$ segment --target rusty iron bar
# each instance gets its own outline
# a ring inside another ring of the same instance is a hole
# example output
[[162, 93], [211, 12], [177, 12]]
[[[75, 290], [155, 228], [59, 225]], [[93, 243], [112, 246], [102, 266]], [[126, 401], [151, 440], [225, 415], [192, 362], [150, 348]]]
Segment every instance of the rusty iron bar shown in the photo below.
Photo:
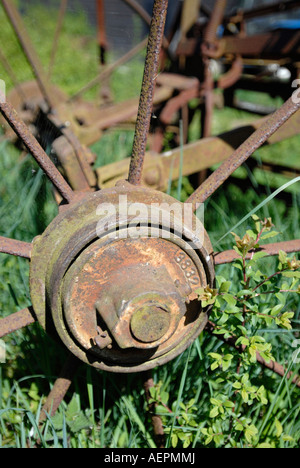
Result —
[[213, 114], [214, 104], [214, 97], [213, 93], [214, 87], [214, 82], [212, 72], [210, 68], [209, 60], [205, 57], [203, 61], [205, 73], [204, 84], [204, 89], [203, 98], [204, 102], [202, 107], [201, 118], [202, 126], [201, 124], [202, 129], [202, 133], [201, 138], [207, 138], [211, 135]]
[[0, 319], [0, 339], [7, 335], [21, 329], [26, 327], [36, 322], [36, 318], [33, 309], [29, 307], [12, 314], [6, 317]]
[[35, 76], [41, 91], [50, 109], [55, 107], [56, 103], [55, 95], [51, 91], [51, 87], [46, 74], [33, 46], [20, 14], [13, 1], [9, 0], [2, 0], [2, 4], [19, 42], [30, 65]]
[[108, 45], [107, 41], [106, 28], [105, 19], [105, 15], [104, 0], [96, 0], [97, 12], [98, 34], [99, 53], [100, 61], [101, 65], [105, 65], [106, 61], [106, 53]]
[[212, 12], [211, 17], [205, 32], [205, 42], [212, 45], [217, 38], [217, 32], [219, 27], [223, 22], [224, 17], [226, 8], [228, 1], [226, 0], [217, 0], [215, 3], [214, 8]]
[[152, 371], [146, 371], [144, 378], [145, 380], [143, 385], [145, 393], [146, 400], [148, 405], [148, 412], [151, 418], [152, 425], [154, 434], [154, 438], [157, 448], [165, 448], [165, 443], [166, 439], [163, 425], [162, 420], [160, 416], [156, 414], [156, 408], [157, 404], [151, 400], [151, 396], [150, 389], [154, 387], [154, 383]]
[[298, 59], [299, 55], [295, 54], [295, 50], [297, 50], [297, 43], [299, 43], [299, 29], [293, 35], [285, 30], [278, 30], [273, 32], [265, 32], [250, 36], [240, 37], [242, 36], [227, 36], [219, 40], [219, 47], [216, 52], [208, 50], [208, 54], [213, 58], [220, 58], [226, 55], [234, 55], [239, 54], [243, 56], [244, 60], [254, 58], [258, 60], [268, 60], [279, 61], [285, 58], [289, 63], [292, 57], [294, 64]]
[[62, 134], [66, 139], [71, 146], [74, 151], [77, 160], [81, 170], [81, 177], [86, 179], [86, 190], [92, 187], [96, 187], [97, 183], [96, 177], [94, 172], [89, 161], [89, 157], [93, 155], [90, 150], [81, 144], [79, 137], [73, 132], [71, 128], [65, 126], [63, 122], [57, 114], [50, 114], [47, 116], [49, 121], [53, 123], [56, 128], [59, 128]]
[[160, 56], [168, 5], [168, 0], [155, 0], [153, 11], [153, 15], [150, 30], [145, 66], [144, 75], [138, 112], [131, 160], [128, 179], [131, 184], [135, 185], [139, 185], [141, 181], [142, 171], [144, 161], [153, 105], [154, 90], [159, 68]]
[[13, 239], [10, 239], [0, 236], [0, 253], [4, 253], [7, 254], [21, 257], [29, 259], [31, 258], [32, 246], [32, 244], [25, 242]]
[[[271, 361], [269, 362], [265, 361], [263, 357], [257, 352], [256, 357], [258, 362], [265, 367], [271, 370], [277, 374], [282, 377], [284, 377], [286, 373], [286, 369], [279, 363], [275, 361]], [[294, 376], [292, 381], [296, 386], [300, 388], [300, 376], [298, 375]], [[292, 377], [293, 373], [291, 371], [286, 376], [287, 380], [288, 380]]]
[[239, 54], [233, 61], [230, 69], [218, 78], [217, 84], [217, 88], [226, 89], [231, 87], [241, 78], [244, 67], [243, 60], [242, 58]]
[[[273, 243], [265, 245], [261, 245], [259, 248], [248, 252], [246, 259], [251, 259], [253, 253], [258, 252], [265, 252], [269, 256], [274, 256], [278, 255], [280, 251], [284, 251], [286, 254], [300, 252], [300, 239], [296, 239], [298, 240], [286, 241], [277, 243]], [[219, 265], [231, 263], [240, 258], [235, 250], [229, 250], [214, 254], [214, 261], [215, 265]]]
[[[220, 135], [196, 141], [183, 147], [184, 154], [182, 172], [184, 176], [188, 176], [221, 163], [231, 156], [234, 150], [238, 148], [243, 141], [251, 135], [268, 119], [265, 117], [251, 123], [246, 126], [237, 128]], [[152, 152], [146, 153], [143, 175], [143, 184], [163, 191], [167, 189], [171, 168], [173, 169], [171, 176], [174, 181], [178, 179], [180, 171], [180, 160], [181, 148], [175, 148], [174, 150], [164, 153], [162, 158], [159, 154]], [[99, 182], [101, 188], [110, 187], [114, 186], [117, 180], [126, 179], [128, 172], [130, 161], [130, 157], [120, 162], [110, 164], [105, 167], [105, 171], [101, 168], [96, 170]], [[266, 144], [271, 145], [283, 141], [296, 135], [299, 133], [300, 117], [300, 113], [296, 114], [274, 134], [269, 139]], [[265, 168], [266, 162], [262, 167]], [[292, 173], [293, 168], [289, 169]]]
[[66, 201], [71, 202], [74, 196], [74, 193], [72, 189], [65, 180], [61, 174], [35, 138], [24, 123], [19, 117], [17, 113], [10, 103], [6, 102], [5, 97], [1, 92], [0, 94], [0, 111], [16, 134], [21, 140], [27, 149], [32, 155], [62, 196]]
[[147, 44], [147, 39], [145, 39], [139, 43], [128, 52], [113, 63], [105, 67], [101, 73], [83, 87], [70, 97], [68, 99], [68, 103], [78, 98], [83, 94], [99, 84], [104, 81], [107, 80], [116, 69], [131, 59], [145, 48]]
[[267, 15], [278, 12], [281, 13], [285, 13], [290, 10], [300, 8], [300, 0], [286, 0], [284, 1], [279, 1], [278, 3], [269, 5], [264, 5], [260, 7], [256, 8], [252, 8], [251, 10], [238, 12], [232, 16], [226, 18], [227, 22], [238, 22], [242, 20], [248, 20]]
[[300, 101], [295, 100], [293, 95], [291, 98], [264, 122], [262, 126], [254, 133], [233, 153], [231, 157], [222, 164], [196, 191], [187, 199], [186, 203], [192, 203], [196, 210], [197, 203], [200, 204], [205, 202], [246, 160], [270, 138], [285, 122], [300, 109]]
[[[201, 119], [202, 121], [202, 138], [205, 138], [211, 135], [212, 118], [214, 103], [213, 91], [214, 87], [214, 82], [213, 75], [210, 68], [210, 62], [205, 53], [206, 48], [214, 48], [215, 42], [217, 39], [218, 28], [222, 25], [224, 18], [226, 8], [228, 1], [226, 0], [216, 0], [212, 13], [204, 34], [205, 47], [203, 49], [204, 80], [204, 102]], [[202, 176], [206, 175], [205, 171]]]
[[41, 424], [47, 419], [47, 415], [53, 416], [59, 407], [71, 385], [75, 375], [80, 365], [80, 361], [72, 354], [70, 354], [67, 359], [64, 366], [51, 391], [49, 394], [40, 414], [39, 424]]
[[[216, 336], [215, 332], [217, 328], [216, 324], [210, 321], [206, 326], [205, 331], [219, 339], [228, 345], [234, 348], [241, 353], [243, 353], [243, 347], [236, 345], [237, 338], [233, 337], [226, 337], [223, 335], [218, 333]], [[256, 355], [257, 362], [259, 362], [262, 366], [271, 370], [279, 376], [284, 377], [286, 373], [286, 369], [279, 363], [275, 361], [271, 361], [269, 362], [265, 361], [263, 357], [257, 352]], [[298, 387], [300, 387], [300, 376], [294, 376], [292, 382]], [[293, 376], [293, 372], [289, 372], [287, 375], [287, 379], [289, 379]]]

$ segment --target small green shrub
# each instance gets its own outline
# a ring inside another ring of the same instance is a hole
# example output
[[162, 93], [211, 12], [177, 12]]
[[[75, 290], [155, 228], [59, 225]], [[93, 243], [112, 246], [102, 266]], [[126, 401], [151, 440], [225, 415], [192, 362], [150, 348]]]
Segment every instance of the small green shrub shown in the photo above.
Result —
[[[299, 442], [299, 436], [292, 436], [284, 431], [280, 419], [272, 418], [273, 410], [280, 403], [268, 391], [257, 376], [257, 361], [262, 362], [261, 358], [267, 363], [275, 361], [271, 343], [260, 333], [261, 329], [278, 327], [285, 330], [292, 330], [292, 320], [295, 313], [289, 309], [288, 295], [300, 295], [300, 261], [282, 251], [278, 258], [276, 272], [267, 275], [261, 271], [260, 263], [267, 254], [259, 248], [261, 243], [278, 235], [270, 219], [261, 220], [253, 214], [254, 229], [247, 231], [242, 238], [232, 232], [235, 242], [234, 248], [238, 257], [233, 266], [237, 270], [239, 281], [233, 282], [222, 276], [217, 276], [215, 290], [208, 287], [198, 289], [198, 297], [203, 307], [211, 306], [210, 324], [213, 328], [213, 334], [221, 339], [221, 345], [217, 351], [209, 352], [206, 357], [209, 362], [210, 369], [216, 390], [211, 396], [204, 412], [200, 411], [195, 399], [190, 399], [187, 403], [177, 400], [172, 403], [170, 394], [164, 389], [161, 381], [151, 389], [151, 402], [156, 404], [156, 410], [161, 416], [166, 427], [170, 445], [188, 447], [198, 440], [203, 446], [224, 447], [279, 447], [283, 444], [293, 447]], [[168, 417], [171, 413], [176, 423], [170, 426]], [[287, 412], [281, 411], [281, 418], [285, 418]], [[263, 424], [256, 424], [261, 415]], [[283, 378], [283, 382], [287, 382], [287, 371]], [[290, 362], [288, 368], [294, 363]]]

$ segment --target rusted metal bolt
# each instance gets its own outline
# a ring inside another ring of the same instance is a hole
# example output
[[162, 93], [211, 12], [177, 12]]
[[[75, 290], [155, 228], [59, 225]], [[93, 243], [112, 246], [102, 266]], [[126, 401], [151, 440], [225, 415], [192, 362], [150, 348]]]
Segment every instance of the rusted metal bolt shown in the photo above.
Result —
[[165, 309], [158, 305], [151, 305], [147, 304], [141, 308], [136, 311], [132, 316], [130, 325], [132, 333], [136, 339], [140, 341], [145, 343], [149, 343], [157, 341], [163, 337], [168, 331], [170, 326], [171, 319], [169, 311]]
[[98, 334], [97, 335], [94, 339], [95, 345], [98, 346], [99, 349], [104, 349], [106, 348], [111, 349], [112, 347], [112, 340], [108, 334], [108, 332], [107, 331], [103, 331], [98, 325], [97, 330]]

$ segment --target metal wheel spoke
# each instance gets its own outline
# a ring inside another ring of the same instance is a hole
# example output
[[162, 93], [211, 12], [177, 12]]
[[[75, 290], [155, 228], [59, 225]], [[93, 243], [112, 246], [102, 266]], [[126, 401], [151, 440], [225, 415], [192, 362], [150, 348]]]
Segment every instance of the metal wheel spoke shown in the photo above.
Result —
[[165, 441], [166, 439], [163, 425], [162, 420], [160, 416], [156, 414], [156, 409], [157, 403], [150, 402], [151, 398], [150, 389], [154, 387], [153, 375], [152, 371], [146, 371], [145, 378], [143, 386], [144, 387], [145, 395], [148, 405], [148, 411], [151, 418], [152, 425], [156, 444], [158, 448], [165, 448]]
[[[297, 240], [287, 241], [277, 243], [273, 243], [265, 245], [261, 245], [258, 249], [253, 251], [249, 251], [245, 259], [251, 259], [253, 253], [258, 252], [265, 252], [269, 256], [274, 256], [278, 255], [280, 251], [284, 251], [286, 253], [294, 253], [300, 251], [300, 239]], [[235, 250], [229, 250], [214, 254], [214, 261], [215, 265], [227, 264], [232, 262], [239, 258], [240, 258]]]
[[149, 130], [152, 111], [155, 85], [159, 67], [159, 61], [164, 31], [168, 4], [168, 0], [155, 0], [153, 11], [153, 17], [150, 28], [150, 32], [143, 81], [136, 126], [133, 148], [128, 180], [132, 185], [139, 185], [141, 181], [142, 170], [144, 161], [147, 141]]
[[14, 239], [10, 239], [0, 236], [0, 253], [5, 253], [11, 255], [17, 256], [30, 259], [31, 257], [32, 248], [32, 244], [26, 242], [20, 241]]
[[30, 307], [19, 311], [6, 317], [0, 319], [0, 339], [7, 335], [23, 328], [36, 322], [35, 315], [33, 309]]
[[258, 149], [294, 114], [300, 109], [300, 102], [297, 102], [292, 96], [284, 105], [263, 123], [261, 127], [246, 140], [215, 172], [187, 199], [186, 203], [191, 203], [196, 207], [196, 203], [204, 203], [235, 171], [239, 167]]
[[2, 0], [2, 4], [8, 18], [11, 23], [23, 50], [26, 57], [30, 65], [35, 76], [41, 91], [46, 101], [50, 108], [55, 107], [56, 103], [54, 94], [51, 91], [51, 87], [48, 81], [47, 76], [32, 44], [29, 36], [27, 32], [21, 16], [19, 13], [12, 0]]
[[68, 103], [78, 98], [83, 94], [106, 80], [110, 77], [114, 70], [115, 70], [119, 67], [124, 64], [131, 59], [146, 47], [147, 43], [147, 38], [134, 47], [122, 57], [111, 64], [106, 66], [104, 70], [97, 76], [69, 98]]
[[[213, 322], [209, 321], [205, 329], [205, 331], [219, 339], [228, 345], [234, 348], [242, 353], [243, 351], [243, 347], [236, 344], [237, 338], [233, 337], [226, 337], [221, 334], [217, 334], [213, 333], [217, 330], [217, 326]], [[286, 369], [279, 363], [275, 361], [271, 361], [267, 362], [260, 354], [258, 351], [256, 354], [256, 359], [262, 366], [267, 368], [271, 370], [280, 376], [284, 377], [286, 373]], [[292, 381], [296, 386], [300, 387], [300, 376], [296, 375]], [[287, 379], [292, 378], [293, 372], [289, 372], [286, 377]]]
[[205, 40], [208, 45], [213, 44], [217, 37], [217, 32], [219, 27], [223, 22], [224, 17], [226, 8], [228, 1], [226, 0], [217, 0], [215, 3], [208, 26], [205, 33]]
[[97, 0], [96, 4], [97, 10], [98, 33], [99, 54], [100, 60], [101, 65], [105, 65], [106, 61], [107, 41], [106, 31], [105, 18], [105, 14], [104, 1], [102, 0]]
[[75, 356], [70, 354], [67, 359], [63, 368], [52, 389], [48, 396], [46, 401], [41, 411], [39, 423], [41, 423], [46, 420], [47, 414], [53, 416], [59, 407], [71, 385], [74, 377], [78, 369], [80, 362]]
[[72, 189], [65, 180], [61, 174], [53, 163], [24, 123], [19, 117], [14, 108], [7, 102], [5, 102], [5, 97], [0, 94], [0, 111], [16, 134], [21, 140], [27, 149], [32, 155], [62, 196], [65, 200], [69, 202], [73, 199], [74, 193]]

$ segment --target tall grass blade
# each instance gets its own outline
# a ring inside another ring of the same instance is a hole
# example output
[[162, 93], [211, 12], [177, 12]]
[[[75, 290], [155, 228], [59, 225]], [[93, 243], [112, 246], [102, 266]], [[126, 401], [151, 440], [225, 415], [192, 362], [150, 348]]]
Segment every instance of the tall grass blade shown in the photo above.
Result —
[[183, 149], [184, 143], [183, 126], [183, 122], [181, 119], [179, 123], [180, 135], [180, 157], [179, 174], [178, 185], [177, 194], [177, 198], [180, 202], [181, 198], [182, 185], [183, 177], [183, 162], [184, 154]]
[[250, 211], [247, 215], [234, 226], [216, 242], [218, 244], [233, 231], [237, 228], [242, 224], [254, 214], [262, 208], [273, 199], [280, 193], [292, 185], [300, 181], [300, 176], [298, 176], [285, 184], [278, 189], [274, 192], [261, 203], [256, 207]]
[[145, 427], [145, 426], [129, 398], [127, 396], [123, 396], [122, 399], [126, 407], [129, 416], [132, 422], [136, 424], [138, 428], [145, 438], [150, 448], [156, 448], [156, 445], [149, 433]]
[[182, 375], [180, 383], [178, 395], [175, 410], [173, 417], [172, 423], [168, 439], [167, 438], [166, 448], [169, 448], [171, 443], [172, 434], [175, 426], [176, 420], [178, 416], [178, 413], [181, 401], [182, 401], [182, 397], [185, 384], [187, 375], [188, 366], [190, 359], [191, 351], [192, 347], [191, 346], [188, 350], [188, 354], [186, 360], [185, 366]]

